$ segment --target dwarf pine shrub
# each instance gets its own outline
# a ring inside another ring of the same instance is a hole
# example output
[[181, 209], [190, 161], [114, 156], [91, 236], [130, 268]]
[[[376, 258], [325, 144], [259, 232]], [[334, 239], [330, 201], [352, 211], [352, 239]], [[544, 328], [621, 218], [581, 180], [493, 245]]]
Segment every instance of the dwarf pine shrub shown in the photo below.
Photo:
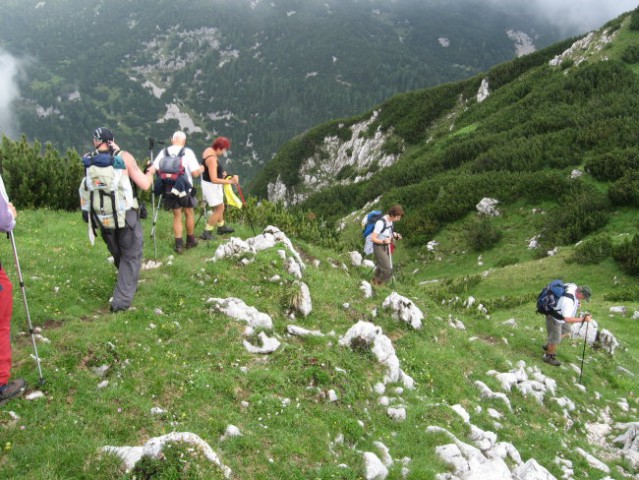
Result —
[[608, 196], [613, 205], [624, 206], [639, 206], [639, 170], [635, 170], [627, 173], [621, 178], [609, 187]]
[[476, 252], [482, 252], [490, 249], [496, 245], [502, 237], [501, 231], [494, 225], [490, 217], [484, 216], [475, 217], [465, 223], [464, 228], [465, 237], [470, 249]]
[[621, 59], [625, 62], [631, 64], [637, 63], [639, 60], [639, 47], [635, 45], [630, 45], [624, 49], [621, 55]]
[[612, 249], [612, 240], [609, 234], [602, 234], [583, 241], [576, 246], [572, 254], [567, 260], [569, 263], [588, 264], [598, 264], [610, 256]]
[[80, 157], [75, 151], [69, 150], [63, 158], [49, 142], [43, 147], [37, 140], [30, 145], [25, 136], [19, 141], [15, 142], [4, 136], [0, 148], [0, 168], [8, 195], [17, 208], [45, 208], [71, 211], [79, 208], [79, 200], [78, 189], [83, 173], [83, 168]]
[[629, 172], [635, 170], [639, 170], [639, 157], [634, 146], [633, 147], [621, 148], [616, 147], [600, 154], [594, 156], [585, 163], [585, 170], [589, 173], [596, 179], [602, 181], [615, 180], [619, 179]]
[[613, 257], [623, 271], [630, 275], [639, 275], [639, 235], [635, 234], [632, 239], [627, 240], [620, 244], [613, 247], [612, 254]]
[[587, 235], [597, 230], [606, 224], [610, 216], [610, 205], [608, 199], [598, 191], [581, 183], [576, 183], [574, 189], [583, 189], [583, 191], [566, 196], [554, 210], [550, 212], [544, 219], [545, 223], [542, 229], [542, 239], [544, 243], [564, 245], [577, 242]]
[[639, 30], [639, 7], [632, 12], [631, 17], [630, 24], [629, 26], [630, 30]]

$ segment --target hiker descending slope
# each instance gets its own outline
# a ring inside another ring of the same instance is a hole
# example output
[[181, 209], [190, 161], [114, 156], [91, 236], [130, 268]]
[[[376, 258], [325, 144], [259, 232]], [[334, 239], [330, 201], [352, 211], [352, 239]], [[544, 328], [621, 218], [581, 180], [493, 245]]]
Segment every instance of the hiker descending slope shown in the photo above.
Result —
[[130, 153], [121, 150], [115, 142], [113, 132], [106, 128], [97, 128], [93, 133], [93, 143], [95, 150], [84, 155], [82, 160], [85, 168], [85, 175], [79, 188], [83, 217], [89, 224], [89, 235], [93, 245], [95, 229], [99, 228], [101, 235], [114, 259], [114, 265], [119, 271], [110, 307], [111, 312], [123, 311], [130, 307], [137, 288], [143, 253], [143, 234], [139, 214], [139, 205], [132, 186], [131, 180], [141, 189], [148, 190], [152, 183], [152, 175], [143, 173]]
[[223, 222], [224, 208], [224, 196], [223, 185], [231, 185], [240, 183], [237, 175], [233, 176], [229, 178], [225, 178], [225, 171], [220, 159], [230, 147], [230, 140], [225, 137], [219, 137], [212, 142], [212, 146], [204, 150], [203, 154], [203, 158], [205, 169], [202, 180], [202, 190], [204, 198], [213, 211], [208, 220], [201, 238], [205, 240], [213, 240], [215, 237], [212, 230], [217, 226], [217, 234], [232, 233], [233, 230], [224, 226]]
[[587, 286], [578, 286], [573, 283], [564, 284], [562, 280], [555, 280], [542, 290], [538, 297], [537, 306], [538, 313], [546, 314], [547, 343], [541, 347], [547, 352], [543, 356], [543, 361], [554, 366], [558, 366], [562, 363], [556, 359], [556, 348], [562, 339], [570, 335], [571, 323], [591, 322], [591, 314], [586, 314], [582, 317], [576, 317], [580, 305], [580, 301], [584, 300], [589, 301], [591, 297], [591, 289]]
[[[171, 141], [172, 145], [164, 149], [158, 154], [149, 170], [151, 174], [158, 173], [155, 194], [164, 196], [162, 202], [167, 210], [173, 210], [173, 227], [175, 239], [175, 249], [176, 253], [182, 253], [185, 246], [187, 249], [196, 247], [198, 243], [194, 234], [195, 225], [194, 208], [197, 204], [196, 192], [193, 186], [193, 177], [198, 177], [205, 169], [200, 166], [194, 153], [191, 149], [186, 147], [186, 133], [177, 130], [173, 135]], [[184, 212], [187, 235], [185, 244], [183, 237], [182, 214]]]
[[394, 249], [393, 240], [402, 238], [400, 234], [394, 231], [394, 223], [400, 220], [404, 215], [404, 211], [400, 205], [394, 205], [388, 210], [387, 214], [376, 220], [374, 227], [370, 236], [370, 242], [372, 243], [376, 266], [372, 282], [375, 286], [384, 284], [390, 280], [393, 274], [392, 254]]
[[[12, 362], [11, 340], [10, 336], [11, 332], [11, 323], [13, 303], [12, 288], [12, 284], [6, 274], [0, 262], [0, 406], [11, 399], [19, 396], [26, 390], [26, 382], [19, 378], [9, 381]], [[9, 202], [2, 177], [0, 175], [0, 232], [7, 233], [12, 231], [15, 225], [15, 220], [17, 213], [13, 205]]]

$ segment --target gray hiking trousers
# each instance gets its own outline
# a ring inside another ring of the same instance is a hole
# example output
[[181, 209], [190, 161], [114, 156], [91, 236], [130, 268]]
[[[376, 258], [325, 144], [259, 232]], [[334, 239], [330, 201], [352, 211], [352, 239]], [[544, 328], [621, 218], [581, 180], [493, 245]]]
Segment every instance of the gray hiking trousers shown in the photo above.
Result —
[[143, 234], [142, 227], [137, 210], [131, 209], [126, 212], [126, 227], [115, 230], [108, 230], [102, 229], [101, 235], [114, 259], [114, 263], [118, 271], [117, 282], [113, 293], [112, 308], [118, 310], [130, 307], [138, 286], [138, 281], [143, 255]]
[[376, 262], [376, 268], [374, 274], [374, 278], [382, 284], [388, 282], [391, 278], [393, 273], [389, 251], [389, 245], [385, 245], [373, 244], [373, 251]]

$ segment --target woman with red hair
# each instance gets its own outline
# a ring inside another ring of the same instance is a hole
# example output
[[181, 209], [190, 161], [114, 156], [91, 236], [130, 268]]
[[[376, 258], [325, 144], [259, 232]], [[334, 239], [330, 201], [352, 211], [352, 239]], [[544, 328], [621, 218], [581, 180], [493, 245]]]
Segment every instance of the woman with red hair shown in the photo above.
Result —
[[212, 143], [211, 147], [205, 149], [202, 156], [205, 168], [202, 177], [201, 187], [204, 199], [213, 210], [208, 220], [201, 238], [205, 240], [214, 240], [215, 238], [213, 231], [216, 226], [218, 227], [218, 233], [229, 233], [233, 231], [227, 227], [219, 226], [219, 223], [223, 221], [224, 209], [224, 200], [223, 185], [228, 184], [239, 184], [239, 177], [236, 175], [228, 179], [224, 178], [225, 176], [224, 166], [220, 162], [220, 156], [224, 155], [231, 145], [230, 140], [225, 137], [218, 137]]

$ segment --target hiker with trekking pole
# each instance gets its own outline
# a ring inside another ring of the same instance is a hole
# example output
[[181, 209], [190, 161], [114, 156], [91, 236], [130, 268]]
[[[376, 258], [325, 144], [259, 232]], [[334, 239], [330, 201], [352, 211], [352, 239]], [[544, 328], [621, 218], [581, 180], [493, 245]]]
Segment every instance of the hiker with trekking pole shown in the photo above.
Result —
[[387, 213], [376, 220], [371, 234], [367, 239], [372, 245], [372, 253], [374, 254], [376, 266], [372, 283], [374, 285], [383, 285], [393, 278], [393, 267], [392, 258], [394, 247], [394, 241], [403, 238], [400, 234], [394, 231], [394, 223], [400, 221], [404, 215], [404, 211], [400, 205], [394, 205], [389, 209]]
[[[193, 187], [193, 178], [200, 176], [205, 169], [200, 166], [194, 153], [190, 148], [186, 147], [186, 134], [181, 131], [175, 131], [171, 139], [171, 145], [165, 148], [157, 155], [152, 164], [148, 169], [150, 175], [157, 173], [158, 177], [155, 184], [154, 193], [162, 198], [162, 203], [165, 209], [173, 211], [173, 228], [175, 240], [175, 251], [180, 255], [185, 249], [195, 248], [199, 244], [194, 234], [195, 222], [194, 209], [197, 205], [196, 188]], [[185, 217], [186, 243], [183, 234], [182, 213]]]
[[229, 139], [225, 137], [218, 137], [212, 142], [211, 147], [206, 148], [202, 155], [204, 166], [201, 185], [203, 196], [209, 207], [214, 209], [208, 219], [203, 232], [200, 236], [203, 240], [215, 240], [214, 229], [217, 228], [217, 234], [232, 233], [234, 230], [228, 227], [223, 224], [224, 212], [225, 207], [224, 202], [224, 191], [223, 187], [226, 185], [239, 185], [239, 178], [237, 175], [231, 176], [226, 176], [220, 157], [224, 155], [230, 148], [231, 144]]
[[[12, 361], [11, 338], [11, 324], [13, 305], [13, 299], [12, 284], [0, 262], [0, 405], [23, 394], [26, 389], [26, 381], [20, 378], [16, 378], [10, 381]], [[13, 246], [17, 269], [20, 272], [13, 230], [17, 213], [15, 208], [8, 198], [2, 177], [0, 175], [0, 231], [8, 234]], [[27, 308], [27, 317], [34, 347], [41, 381], [42, 377], [39, 358]], [[26, 296], [24, 296], [24, 284], [20, 274], [20, 283], [26, 308]]]
[[591, 322], [592, 316], [587, 312], [580, 317], [576, 316], [582, 300], [589, 302], [591, 297], [591, 288], [585, 285], [578, 286], [573, 283], [565, 283], [561, 280], [556, 280], [547, 285], [538, 296], [537, 305], [537, 312], [544, 314], [546, 319], [547, 341], [542, 347], [545, 352], [542, 358], [544, 362], [557, 367], [562, 364], [556, 357], [557, 346], [561, 343], [562, 339], [570, 336], [572, 323]]

